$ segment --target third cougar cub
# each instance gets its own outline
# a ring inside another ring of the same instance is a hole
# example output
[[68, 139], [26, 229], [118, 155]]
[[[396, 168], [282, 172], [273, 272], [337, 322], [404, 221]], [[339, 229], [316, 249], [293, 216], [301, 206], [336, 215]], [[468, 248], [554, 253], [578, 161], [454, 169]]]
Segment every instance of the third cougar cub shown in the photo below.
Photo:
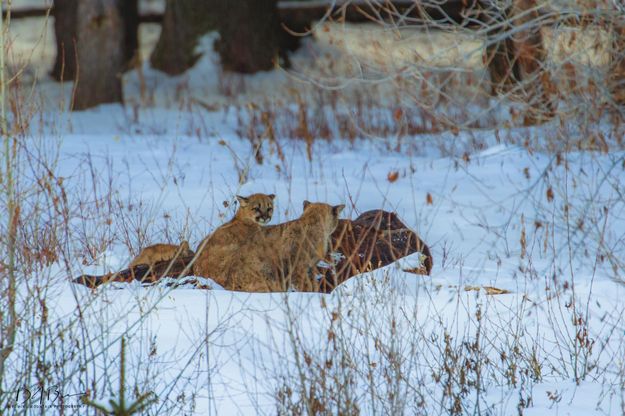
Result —
[[144, 264], [153, 267], [155, 263], [166, 261], [170, 261], [177, 258], [192, 256], [195, 254], [191, 251], [187, 241], [182, 241], [181, 245], [167, 244], [157, 244], [146, 247], [131, 262], [129, 266], [131, 268], [140, 264]]
[[309, 291], [316, 290], [316, 279], [311, 274], [318, 262], [325, 258], [330, 248], [331, 236], [338, 224], [340, 214], [346, 205], [333, 206], [323, 203], [312, 203], [304, 200], [303, 207], [304, 211], [299, 219], [272, 227], [268, 227], [265, 232], [267, 248], [278, 247], [273, 257], [272, 279], [278, 278], [283, 290], [291, 288], [302, 291]]

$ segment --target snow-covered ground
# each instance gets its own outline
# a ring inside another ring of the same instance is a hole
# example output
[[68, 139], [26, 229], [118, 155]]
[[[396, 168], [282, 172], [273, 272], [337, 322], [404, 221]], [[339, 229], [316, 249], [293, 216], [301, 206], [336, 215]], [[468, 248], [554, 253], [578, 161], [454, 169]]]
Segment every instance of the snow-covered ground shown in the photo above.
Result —
[[[149, 106], [141, 102], [141, 81], [135, 71], [124, 78], [129, 106], [107, 105], [75, 114], [60, 110], [70, 91], [46, 81], [39, 88], [46, 97], [24, 140], [30, 152], [20, 160], [23, 184], [39, 184], [35, 174], [44, 162], [52, 167], [53, 188], [66, 196], [65, 210], [49, 205], [54, 218], [67, 214], [68, 234], [58, 261], [28, 275], [19, 285], [26, 306], [33, 293], [46, 304], [32, 322], [45, 318], [45, 336], [24, 329], [9, 363], [16, 376], [7, 382], [31, 386], [41, 377], [68, 395], [88, 393], [99, 402], [118, 395], [120, 336], [127, 338], [126, 370], [127, 396], [152, 390], [159, 400], [148, 409], [148, 414], [299, 414], [303, 413], [366, 414], [621, 415], [625, 410], [625, 334], [624, 313], [625, 151], [545, 151], [562, 133], [556, 122], [533, 128], [481, 129], [397, 137], [317, 140], [309, 150], [305, 141], [288, 137], [261, 140], [262, 165], [255, 161], [255, 143], [241, 137], [251, 119], [227, 104], [211, 110], [174, 103], [181, 85], [197, 97], [199, 84], [216, 95], [219, 81], [214, 56], [208, 56], [182, 77], [168, 78], [145, 67], [145, 76], [157, 95]], [[348, 280], [331, 294], [290, 293], [256, 294], [162, 286], [106, 285], [95, 291], [68, 282], [71, 275], [106, 273], [124, 268], [143, 245], [188, 239], [192, 246], [233, 215], [235, 194], [276, 193], [274, 224], [299, 216], [303, 199], [346, 205], [345, 219], [378, 208], [395, 211], [431, 248], [435, 264], [430, 277], [402, 271], [418, 261], [418, 255]], [[273, 85], [295, 82], [280, 70], [244, 79], [258, 98]], [[622, 134], [607, 121], [598, 127], [610, 143], [617, 143]], [[34, 351], [40, 352], [41, 365], [25, 371]], [[33, 215], [28, 220], [44, 229], [50, 217]], [[65, 408], [65, 414], [85, 414], [86, 408]], [[500, 288], [510, 293], [490, 295], [486, 287]], [[573, 140], [579, 136], [575, 125], [566, 127]], [[78, 396], [67, 396], [66, 404], [78, 404]], [[45, 413], [60, 413], [50, 406]]]
[[[303, 199], [347, 204], [346, 218], [376, 207], [394, 211], [431, 246], [435, 264], [431, 277], [412, 275], [393, 265], [349, 280], [332, 294], [251, 294], [181, 288], [103, 287], [94, 292], [58, 277], [47, 296], [50, 322], [69, 325], [80, 309], [88, 331], [78, 348], [97, 356], [87, 371], [66, 377], [69, 390], [96, 383], [98, 395], [115, 395], [119, 336], [126, 333], [131, 350], [129, 367], [141, 390], [154, 390], [161, 401], [151, 411], [176, 404], [200, 414], [275, 413], [279, 390], [289, 387], [297, 397], [301, 370], [306, 384], [325, 377], [318, 393], [340, 402], [340, 394], [349, 394], [363, 413], [447, 414], [457, 395], [462, 413], [512, 414], [523, 400], [526, 414], [621, 414], [623, 402], [623, 297], [622, 270], [613, 270], [610, 260], [599, 255], [610, 248], [618, 260], [623, 255], [623, 152], [604, 154], [585, 152], [566, 154], [564, 163], [514, 144], [498, 143], [492, 130], [471, 133], [489, 146], [466, 157], [441, 155], [439, 140], [453, 141], [463, 155], [468, 134], [410, 138], [425, 143], [417, 153], [388, 151], [384, 140], [316, 142], [309, 161], [304, 141], [282, 140], [283, 161], [266, 144], [264, 164], [255, 164], [250, 143], [236, 137], [233, 117], [225, 112], [201, 113], [201, 122], [216, 132], [213, 138], [185, 134], [187, 123], [197, 122], [197, 114], [158, 109], [140, 110], [138, 122], [119, 106], [103, 106], [95, 110], [63, 116], [72, 125], [71, 132], [61, 127], [57, 175], [63, 177], [70, 201], [89, 200], [92, 170], [104, 196], [109, 180], [115, 201], [122, 203], [109, 222], [73, 220], [87, 225], [86, 240], [108, 235], [110, 243], [90, 261], [82, 241], [75, 241], [72, 268], [60, 270], [55, 276], [105, 273], [123, 268], [141, 244], [189, 239], [193, 245], [233, 214], [233, 195], [260, 192], [276, 193], [277, 209], [273, 224], [299, 216]], [[466, 288], [492, 286], [512, 292], [495, 296]], [[247, 179], [241, 185], [238, 170], [247, 165]], [[81, 360], [66, 362], [70, 375]], [[397, 181], [387, 180], [390, 172], [400, 172]], [[465, 386], [457, 372], [464, 368]], [[563, 208], [569, 201], [568, 222]], [[586, 226], [578, 228], [579, 219], [585, 218]], [[531, 134], [545, 135], [546, 127]], [[150, 125], [159, 133], [145, 132]]]
[[[144, 201], [145, 244], [187, 238], [193, 245], [231, 215], [233, 195], [257, 192], [276, 193], [277, 209], [273, 224], [299, 216], [303, 199], [348, 204], [346, 218], [376, 207], [393, 210], [431, 246], [435, 264], [431, 277], [412, 275], [393, 265], [349, 280], [332, 294], [252, 294], [179, 288], [103, 287], [94, 292], [60, 279], [51, 290], [48, 307], [54, 322], [66, 323], [75, 318], [79, 304], [88, 328], [89, 350], [105, 352], [85, 375], [75, 375], [69, 383], [75, 385], [95, 381], [104, 396], [116, 393], [117, 337], [126, 332], [132, 352], [129, 359], [142, 389], [154, 390], [161, 401], [157, 406], [171, 406], [181, 392], [188, 395], [179, 404], [200, 414], [275, 413], [279, 389], [289, 387], [297, 395], [301, 374], [310, 385], [323, 374], [326, 391], [316, 392], [339, 402], [341, 394], [350, 394], [362, 413], [446, 414], [459, 396], [461, 413], [512, 415], [524, 400], [524, 414], [621, 414], [623, 403], [623, 286], [607, 258], [601, 262], [597, 255], [610, 247], [617, 258], [623, 255], [623, 154], [568, 153], [559, 165], [555, 158], [511, 144], [497, 143], [492, 130], [473, 133], [491, 146], [471, 154], [468, 162], [460, 157], [442, 156], [435, 143], [441, 138], [415, 137], [432, 143], [419, 153], [391, 152], [376, 141], [316, 143], [309, 162], [303, 141], [283, 140], [284, 162], [267, 150], [263, 165], [255, 164], [250, 143], [236, 138], [232, 118], [221, 112], [202, 114], [203, 122], [218, 132], [215, 137], [186, 136], [183, 126], [196, 116], [177, 111], [141, 110], [138, 123], [126, 121], [126, 112], [115, 105], [69, 116], [73, 131], [62, 135], [58, 170], [72, 196], [71, 183], [81, 181], [81, 170], [94, 169], [104, 184], [111, 176], [119, 201]], [[111, 224], [86, 224], [112, 234], [112, 243], [101, 252], [97, 262], [85, 267], [77, 255], [72, 273], [102, 273], [123, 268], [132, 256], [122, 237], [122, 222], [133, 222], [130, 215], [114, 217]], [[246, 181], [240, 185], [233, 151], [249, 168]], [[512, 293], [494, 296], [467, 288], [493, 286]], [[159, 123], [160, 134], [143, 134], [141, 123]], [[387, 174], [397, 171], [400, 178], [390, 183]], [[578, 219], [586, 218], [585, 228], [577, 229]], [[464, 387], [457, 371], [466, 370]], [[570, 203], [568, 223], [562, 208]], [[463, 133], [456, 140], [459, 148], [466, 137]]]

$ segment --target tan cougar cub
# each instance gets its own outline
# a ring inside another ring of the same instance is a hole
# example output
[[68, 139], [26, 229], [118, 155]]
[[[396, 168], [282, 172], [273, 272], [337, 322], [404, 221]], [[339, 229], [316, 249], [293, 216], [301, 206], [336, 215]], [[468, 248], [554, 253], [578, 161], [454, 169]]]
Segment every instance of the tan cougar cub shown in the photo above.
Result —
[[131, 262], [129, 266], [131, 268], [140, 264], [145, 264], [153, 267], [155, 263], [172, 260], [178, 258], [190, 256], [194, 255], [193, 251], [191, 251], [187, 241], [182, 241], [181, 245], [167, 244], [157, 244], [146, 247]]
[[236, 213], [235, 216], [229, 223], [240, 221], [246, 222], [251, 221], [261, 225], [265, 225], [270, 222], [272, 217], [274, 204], [275, 194], [268, 194], [256, 193], [247, 197], [243, 197], [238, 195], [236, 197], [239, 203], [239, 208]]
[[274, 246], [279, 248], [273, 257], [272, 279], [279, 278], [283, 290], [291, 288], [302, 291], [316, 290], [316, 283], [310, 273], [315, 267], [319, 261], [325, 258], [330, 248], [331, 236], [338, 224], [340, 214], [346, 205], [333, 206], [323, 203], [312, 203], [304, 200], [303, 205], [304, 212], [299, 219], [266, 229], [266, 243], [269, 249]]
[[241, 247], [249, 241], [261, 229], [261, 225], [267, 224], [272, 218], [275, 194], [268, 194], [257, 193], [247, 197], [237, 196], [239, 207], [233, 219], [218, 228], [201, 242], [197, 250], [198, 254], [193, 267], [193, 273], [198, 276], [212, 277], [218, 284], [224, 286], [226, 277], [223, 272], [226, 263], [231, 261], [232, 257], [241, 255]]
[[264, 227], [239, 250], [224, 270], [227, 277], [225, 284], [226, 289], [253, 291], [281, 291], [291, 289], [303, 291], [312, 291], [317, 289], [316, 282], [310, 272], [326, 255], [330, 245], [330, 236], [337, 226], [340, 213], [344, 209], [344, 205], [333, 206], [323, 203], [312, 203], [304, 201], [304, 212], [298, 219], [274, 226]]

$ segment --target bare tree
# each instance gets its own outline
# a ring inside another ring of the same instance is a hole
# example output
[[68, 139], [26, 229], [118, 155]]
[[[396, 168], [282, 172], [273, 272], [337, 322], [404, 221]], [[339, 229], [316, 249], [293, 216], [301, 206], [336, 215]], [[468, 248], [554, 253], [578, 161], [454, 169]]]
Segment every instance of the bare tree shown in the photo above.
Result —
[[125, 64], [124, 45], [124, 25], [120, 15], [119, 0], [81, 0], [78, 5], [77, 40], [77, 75], [75, 81], [75, 100], [73, 104], [73, 110], [80, 110], [106, 103], [123, 101], [121, 77]]
[[138, 0], [123, 0], [119, 2], [120, 14], [123, 20], [124, 30], [124, 36], [123, 53], [125, 64], [131, 64], [135, 58], [139, 47], [139, 38], [138, 33], [139, 21]]
[[[54, 17], [54, 28], [56, 40], [57, 54], [51, 76], [57, 80], [74, 80], [76, 75], [77, 55], [76, 45], [78, 40], [78, 0], [55, 0], [52, 13]], [[119, 12], [123, 21], [123, 33], [124, 37], [123, 48], [123, 56], [126, 64], [131, 64], [138, 48], [138, 27], [139, 23], [138, 0], [125, 0], [118, 2]]]
[[613, 33], [612, 58], [611, 79], [611, 86], [613, 99], [617, 104], [622, 106], [625, 105], [625, 26], [616, 24]]
[[221, 58], [222, 67], [227, 70], [243, 73], [251, 73], [272, 69], [276, 63], [280, 49], [281, 38], [283, 34], [278, 14], [277, 0], [239, 0], [234, 7], [226, 7], [221, 10], [220, 17], [218, 21], [220, 39], [217, 44], [216, 48]]
[[507, 94], [514, 92], [535, 103], [532, 114], [528, 114], [528, 124], [539, 120], [549, 118], [553, 115], [553, 108], [548, 95], [551, 88], [551, 82], [548, 72], [543, 68], [547, 53], [544, 46], [541, 26], [537, 22], [539, 15], [536, 0], [513, 0], [509, 7], [503, 10], [492, 8], [493, 14], [489, 22], [491, 26], [490, 35], [493, 40], [487, 47], [485, 51], [485, 56], [493, 87], [492, 94]]
[[167, 0], [160, 38], [150, 58], [153, 67], [166, 73], [173, 75], [179, 74], [193, 66], [199, 57], [195, 52], [195, 47], [200, 36], [216, 28], [216, 18], [219, 14], [220, 5], [225, 2], [217, 0]]
[[51, 76], [58, 80], [73, 80], [76, 73], [76, 37], [78, 0], [55, 0], [53, 9], [54, 23], [54, 28], [56, 40], [57, 54], [54, 66], [51, 72]]
[[[16, 203], [14, 174], [16, 157], [15, 146], [7, 124], [6, 103], [6, 88], [7, 84], [5, 76], [6, 36], [7, 30], [4, 25], [4, 19], [2, 15], [3, 7], [0, 3], [0, 130], [3, 147], [3, 168], [0, 172], [0, 188], [2, 192], [0, 199], [7, 222], [5, 230], [2, 234], [0, 241], [4, 255], [1, 262], [3, 271], [3, 281], [0, 287], [0, 299], [3, 305], [0, 315], [0, 390], [2, 389], [7, 371], [7, 363], [9, 356], [13, 353], [19, 324], [17, 314], [17, 278], [15, 265], [17, 250], [17, 226], [19, 219], [19, 207]], [[0, 393], [0, 406], [5, 407], [4, 397]]]
[[503, 94], [509, 92], [520, 77], [518, 67], [515, 63], [514, 44], [512, 40], [506, 33], [510, 31], [511, 27], [508, 17], [510, 10], [501, 10], [497, 8], [495, 4], [492, 4], [486, 15], [486, 23], [488, 27], [489, 35], [489, 42], [485, 50], [485, 58], [492, 85], [492, 95]]

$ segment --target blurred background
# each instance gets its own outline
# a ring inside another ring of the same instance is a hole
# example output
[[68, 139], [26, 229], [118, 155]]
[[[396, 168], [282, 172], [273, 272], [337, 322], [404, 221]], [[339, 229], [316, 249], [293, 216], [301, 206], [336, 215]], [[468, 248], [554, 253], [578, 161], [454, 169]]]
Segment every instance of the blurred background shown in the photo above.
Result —
[[[10, 14], [11, 43], [9, 57], [12, 75], [21, 74], [21, 83], [43, 83], [47, 101], [79, 110], [114, 101], [137, 106], [182, 105], [181, 101], [211, 109], [226, 105], [244, 105], [251, 102], [273, 109], [285, 97], [292, 104], [304, 100], [315, 109], [341, 102], [358, 108], [357, 114], [367, 114], [372, 106], [377, 114], [338, 122], [350, 127], [343, 132], [346, 136], [401, 134], [502, 125], [532, 124], [558, 117], [587, 119], [589, 106], [597, 107], [597, 102], [618, 110], [623, 101], [623, 44], [620, 3], [609, 1], [564, 0], [544, 2], [535, 0], [363, 1], [319, 1], [117, 0], [17, 0], [4, 10]], [[64, 89], [53, 86], [52, 82], [70, 85]], [[322, 126], [313, 134], [324, 136]]]

